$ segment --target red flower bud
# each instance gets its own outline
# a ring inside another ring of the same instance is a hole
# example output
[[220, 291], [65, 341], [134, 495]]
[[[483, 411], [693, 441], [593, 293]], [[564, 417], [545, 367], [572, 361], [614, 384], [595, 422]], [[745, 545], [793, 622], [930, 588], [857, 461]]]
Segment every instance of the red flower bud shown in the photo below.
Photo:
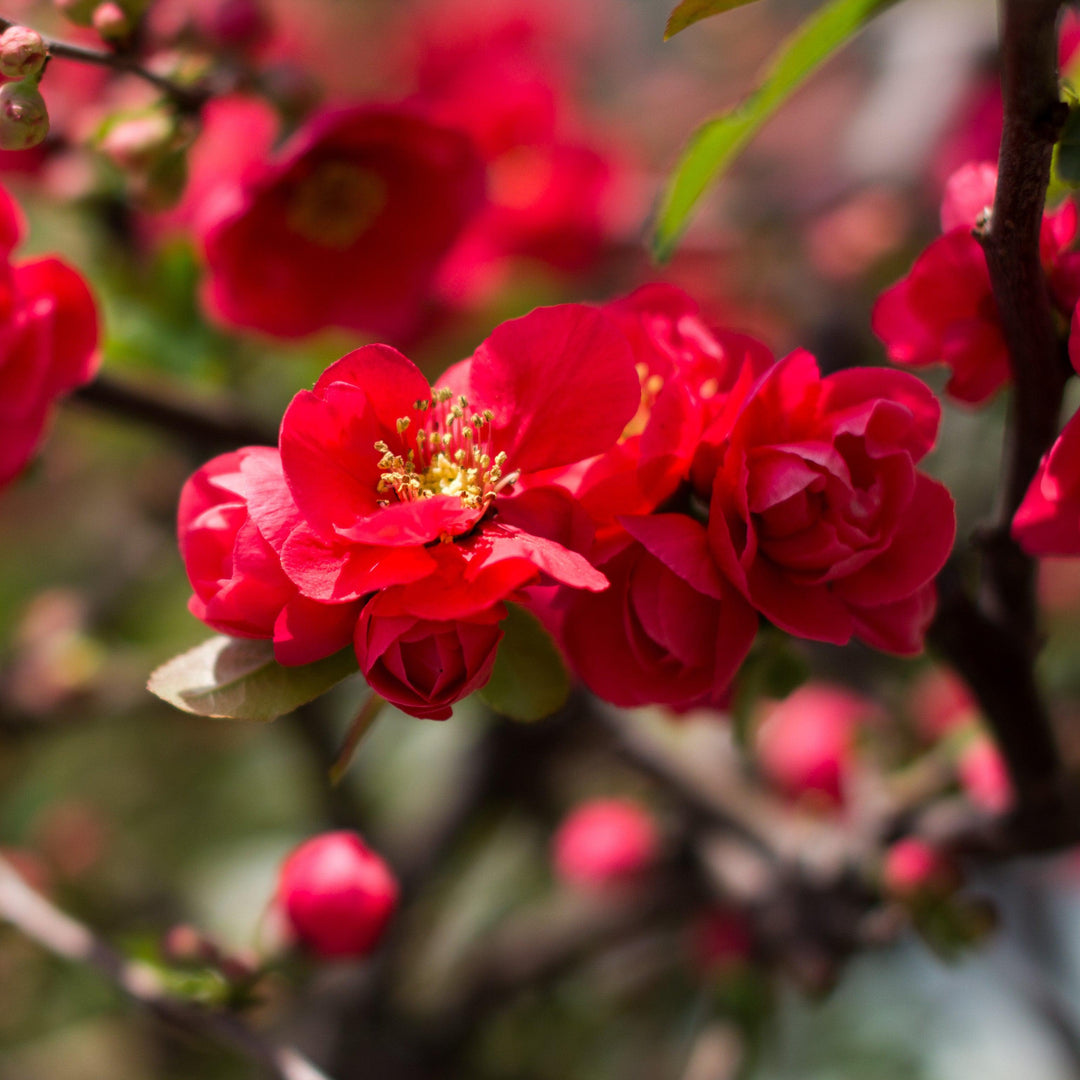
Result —
[[339, 831], [320, 835], [302, 844], [287, 858], [280, 873], [277, 900], [299, 942], [306, 948], [323, 958], [366, 956], [376, 947], [397, 904], [398, 884], [388, 865], [354, 833]]
[[131, 34], [134, 25], [131, 17], [121, 5], [110, 0], [95, 7], [91, 20], [94, 28], [102, 38], [108, 41], [115, 41], [125, 39]]
[[887, 893], [899, 900], [938, 898], [947, 897], [959, 887], [960, 879], [959, 871], [952, 859], [932, 845], [921, 839], [911, 837], [895, 842], [886, 854], [882, 870], [882, 884]]
[[37, 87], [29, 82], [7, 83], [0, 88], [0, 150], [22, 150], [29, 149], [43, 142], [49, 131], [49, 118], [46, 105]]
[[30, 28], [22, 26], [11, 26], [0, 35], [0, 75], [10, 79], [21, 80], [38, 74], [44, 65], [47, 50], [39, 33]]
[[972, 803], [993, 814], [1004, 813], [1013, 802], [1013, 791], [1007, 768], [998, 748], [988, 736], [981, 735], [964, 747], [957, 765], [957, 770], [961, 784]]
[[632, 879], [654, 863], [659, 851], [659, 834], [652, 816], [636, 802], [626, 799], [596, 799], [580, 806], [565, 818], [554, 837], [553, 856], [555, 872], [564, 882], [589, 887], [602, 887]]

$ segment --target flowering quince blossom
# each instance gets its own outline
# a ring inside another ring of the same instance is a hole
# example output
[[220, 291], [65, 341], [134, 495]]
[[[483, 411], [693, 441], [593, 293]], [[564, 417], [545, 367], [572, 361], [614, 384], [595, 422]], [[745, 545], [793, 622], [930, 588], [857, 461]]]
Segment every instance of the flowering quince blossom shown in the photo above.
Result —
[[27, 464], [43, 437], [56, 399], [92, 379], [98, 366], [99, 325], [95, 302], [83, 278], [70, 266], [51, 256], [13, 264], [10, 257], [25, 230], [20, 212], [11, 196], [0, 188], [0, 326], [0, 486], [10, 482]]
[[[988, 163], [970, 163], [952, 176], [945, 190], [941, 213], [943, 236], [932, 242], [917, 260], [908, 276], [881, 295], [872, 314], [872, 329], [885, 345], [889, 359], [896, 363], [917, 366], [943, 362], [953, 370], [946, 391], [957, 400], [972, 404], [982, 403], [1010, 379], [1009, 360], [982, 247], [971, 232], [993, 204], [997, 167]], [[1080, 253], [1065, 251], [1077, 233], [1077, 208], [1070, 200], [1057, 211], [1044, 215], [1041, 238], [1041, 257], [1055, 301], [1065, 317], [1070, 316], [1080, 294]]]
[[413, 107], [385, 105], [363, 105], [321, 112], [309, 121], [274, 158], [243, 170], [242, 177], [213, 191], [213, 214], [199, 215], [200, 236], [209, 273], [205, 292], [210, 308], [227, 323], [286, 338], [300, 337], [330, 326], [391, 335], [405, 335], [416, 323], [424, 296], [444, 256], [483, 201], [483, 164], [467, 135], [434, 123]]
[[276, 902], [300, 944], [321, 958], [338, 959], [367, 956], [377, 946], [397, 906], [399, 887], [393, 872], [383, 859], [356, 834], [348, 831], [324, 833], [303, 843], [288, 856], [280, 871]]
[[189, 481], [180, 504], [181, 547], [195, 593], [193, 613], [224, 632], [272, 638], [282, 663], [306, 663], [352, 640], [364, 675], [387, 699], [413, 715], [444, 718], [454, 701], [484, 684], [491, 671], [507, 599], [522, 599], [526, 588], [557, 583], [574, 589], [603, 590], [608, 580], [580, 553], [592, 544], [592, 524], [564, 489], [530, 481], [611, 446], [639, 404], [639, 383], [628, 346], [614, 323], [599, 311], [578, 304], [542, 309], [500, 326], [472, 357], [452, 367], [434, 388], [409, 359], [386, 345], [365, 346], [330, 366], [311, 390], [296, 394], [282, 421], [279, 450], [251, 447], [209, 463]]
[[840, 645], [856, 636], [874, 647], [900, 654], [917, 654], [936, 602], [933, 580], [951, 550], [955, 532], [954, 504], [945, 486], [917, 471], [916, 465], [935, 443], [941, 408], [932, 392], [915, 376], [884, 369], [848, 369], [821, 378], [814, 357], [799, 349], [765, 372], [730, 423], [714, 429], [706, 441], [727, 432], [720, 445], [722, 456], [712, 484], [708, 538], [717, 566], [759, 612], [788, 633]]

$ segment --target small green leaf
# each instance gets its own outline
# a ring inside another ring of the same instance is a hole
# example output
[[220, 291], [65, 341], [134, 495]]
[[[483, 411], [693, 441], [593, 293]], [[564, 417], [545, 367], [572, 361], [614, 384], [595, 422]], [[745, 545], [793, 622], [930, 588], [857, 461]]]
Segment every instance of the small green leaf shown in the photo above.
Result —
[[667, 22], [663, 40], [668, 40], [690, 25], [708, 17], [726, 12], [755, 1], [753, 0], [682, 0], [672, 11]]
[[202, 716], [257, 721], [270, 721], [321, 695], [358, 669], [353, 649], [345, 649], [321, 661], [300, 667], [286, 667], [275, 662], [271, 642], [217, 636], [167, 662], [152, 673], [147, 688], [161, 699], [184, 711]]
[[892, 5], [897, 0], [831, 0], [804, 22], [775, 55], [760, 86], [738, 106], [711, 119], [696, 130], [671, 176], [662, 198], [653, 240], [653, 255], [662, 261], [670, 258], [695, 206], [708, 187], [730, 164], [763, 125], [821, 64], [872, 18]]
[[1055, 150], [1054, 161], [1054, 172], [1057, 178], [1071, 186], [1080, 185], [1080, 107], [1074, 105], [1070, 111]]
[[478, 694], [493, 710], [509, 718], [521, 721], [535, 721], [555, 713], [565, 702], [569, 693], [570, 681], [559, 651], [549, 635], [534, 615], [519, 606], [510, 604], [508, 617], [502, 622], [503, 634], [491, 679]]

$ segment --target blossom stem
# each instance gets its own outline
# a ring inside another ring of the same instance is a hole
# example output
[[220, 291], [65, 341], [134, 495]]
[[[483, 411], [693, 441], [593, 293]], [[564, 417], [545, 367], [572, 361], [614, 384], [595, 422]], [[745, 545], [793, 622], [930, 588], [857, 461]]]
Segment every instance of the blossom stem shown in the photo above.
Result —
[[347, 771], [362, 740], [378, 718], [386, 702], [379, 694], [372, 692], [365, 701], [351, 723], [347, 734], [329, 771], [330, 784], [336, 786], [340, 783]]
[[[133, 58], [123, 53], [98, 50], [41, 35], [49, 56], [110, 68], [117, 72], [134, 76], [154, 86], [172, 100], [175, 105], [183, 111], [197, 113], [213, 93], [205, 86], [184, 86], [143, 66]], [[14, 26], [23, 24], [0, 16], [0, 32]]]
[[29, 886], [8, 862], [0, 856], [0, 920], [6, 921], [53, 954], [95, 968], [130, 997], [170, 1024], [230, 1045], [265, 1068], [277, 1080], [329, 1080], [325, 1074], [293, 1048], [270, 1044], [232, 1015], [199, 1007], [167, 991], [154, 969], [145, 964], [129, 960], [100, 939], [87, 927], [59, 909]]

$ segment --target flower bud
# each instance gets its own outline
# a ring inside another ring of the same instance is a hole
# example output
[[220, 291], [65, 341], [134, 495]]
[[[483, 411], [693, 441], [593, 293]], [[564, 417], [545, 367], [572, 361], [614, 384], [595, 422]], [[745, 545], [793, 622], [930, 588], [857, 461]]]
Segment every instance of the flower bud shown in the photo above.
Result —
[[156, 163], [175, 143], [177, 136], [176, 121], [166, 111], [157, 109], [115, 119], [109, 126], [100, 140], [100, 150], [122, 170], [143, 170]]
[[893, 844], [886, 853], [882, 871], [882, 884], [886, 893], [899, 900], [908, 901], [919, 899], [940, 899], [950, 896], [960, 886], [960, 873], [953, 860], [935, 846], [915, 837], [908, 837]]
[[286, 860], [281, 870], [277, 894], [277, 902], [298, 940], [303, 946], [322, 958], [362, 957], [372, 952], [378, 943], [397, 904], [398, 884], [391, 870], [380, 856], [365, 845], [357, 834], [345, 831], [322, 834], [300, 845]]
[[121, 41], [130, 36], [134, 27], [134, 22], [129, 13], [119, 4], [110, 0], [104, 3], [100, 3], [94, 10], [91, 19], [93, 27], [102, 38], [107, 41]]
[[633, 879], [655, 863], [659, 849], [659, 835], [653, 818], [641, 805], [628, 799], [597, 799], [581, 805], [565, 818], [555, 835], [553, 846], [553, 860], [556, 873], [564, 882], [585, 887], [603, 887]]
[[6, 84], [0, 87], [0, 150], [20, 150], [29, 149], [43, 142], [49, 131], [49, 119], [46, 105], [37, 86], [28, 81]]
[[990, 737], [981, 733], [963, 748], [957, 763], [957, 771], [961, 786], [974, 804], [992, 814], [1000, 814], [1009, 809], [1013, 802], [1013, 789], [1006, 764], [998, 748]]
[[12, 80], [21, 80], [38, 74], [43, 68], [46, 57], [46, 48], [43, 40], [39, 34], [31, 28], [22, 26], [11, 26], [0, 35], [0, 75]]
[[738, 970], [750, 961], [753, 951], [753, 938], [751, 928], [745, 916], [734, 908], [715, 908], [699, 916], [691, 927], [690, 947], [692, 960], [703, 972], [723, 976]]

